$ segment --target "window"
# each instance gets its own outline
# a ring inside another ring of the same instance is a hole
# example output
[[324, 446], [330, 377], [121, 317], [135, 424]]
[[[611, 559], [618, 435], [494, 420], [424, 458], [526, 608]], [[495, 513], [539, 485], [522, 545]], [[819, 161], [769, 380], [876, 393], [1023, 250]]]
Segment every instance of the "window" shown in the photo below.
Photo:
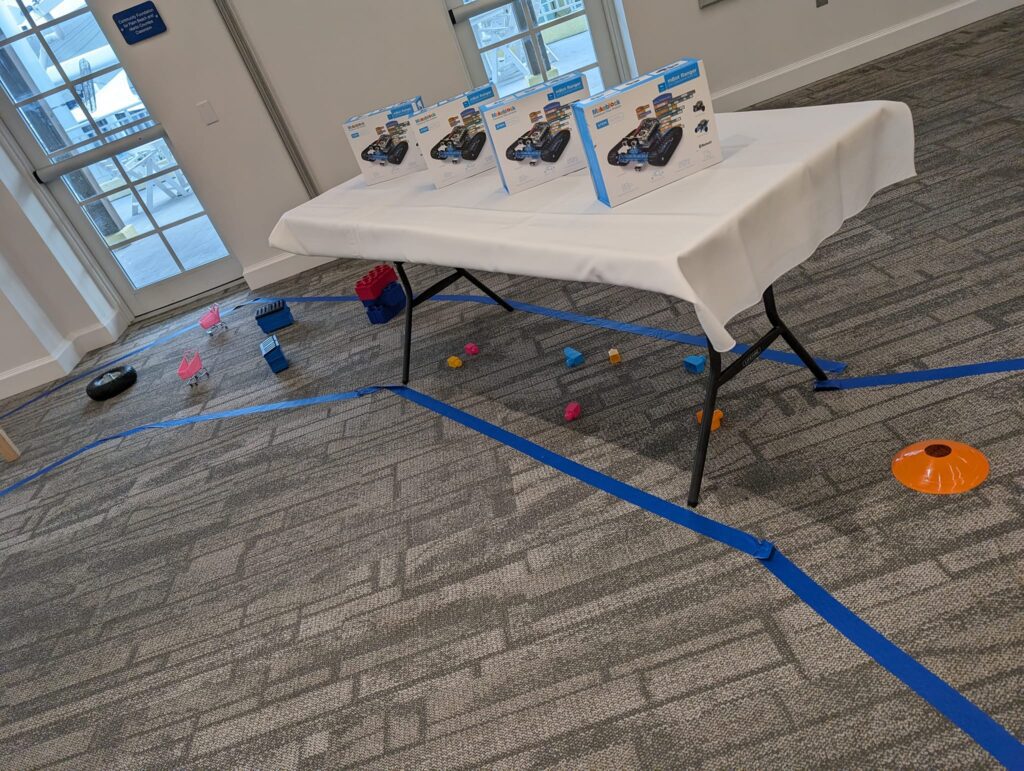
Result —
[[625, 80], [626, 73], [616, 54], [605, 4], [602, 0], [445, 0], [467, 67], [476, 86], [492, 81], [501, 97], [530, 86], [575, 72], [585, 72], [592, 94]]
[[154, 120], [84, 0], [0, 0], [0, 116], [23, 122], [36, 146], [25, 148], [41, 181], [62, 181], [72, 196], [74, 210], [94, 229], [134, 291], [225, 257], [229, 254]]

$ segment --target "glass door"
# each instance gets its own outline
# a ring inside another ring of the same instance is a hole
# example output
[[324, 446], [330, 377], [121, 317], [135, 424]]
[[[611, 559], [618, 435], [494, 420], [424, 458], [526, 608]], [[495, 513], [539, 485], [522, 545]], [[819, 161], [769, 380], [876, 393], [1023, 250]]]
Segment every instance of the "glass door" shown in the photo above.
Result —
[[240, 265], [231, 257], [192, 187], [159, 123], [150, 115], [84, 0], [0, 0], [0, 118], [35, 168], [35, 177], [47, 186], [89, 246], [98, 263], [137, 316], [209, 290], [241, 277]]

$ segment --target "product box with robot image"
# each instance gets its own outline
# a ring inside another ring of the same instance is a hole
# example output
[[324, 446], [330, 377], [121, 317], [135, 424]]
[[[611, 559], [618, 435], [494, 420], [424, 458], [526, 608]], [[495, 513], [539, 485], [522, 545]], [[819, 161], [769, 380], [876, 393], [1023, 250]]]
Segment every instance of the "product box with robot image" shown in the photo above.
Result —
[[575, 104], [573, 108], [587, 153], [589, 168], [598, 199], [610, 206], [618, 205], [720, 162], [722, 157], [704, 65], [701, 60], [683, 59]]
[[585, 151], [572, 116], [572, 105], [589, 95], [586, 75], [574, 74], [554, 81], [523, 90], [486, 106], [482, 111], [485, 125], [494, 145], [499, 170], [505, 190], [514, 194], [585, 167], [587, 163]]
[[371, 185], [409, 174], [426, 168], [415, 138], [410, 132], [411, 116], [422, 109], [422, 98], [417, 97], [382, 108], [366, 114], [350, 118], [343, 123], [345, 131], [366, 184]]
[[441, 188], [493, 168], [495, 164], [494, 155], [481, 119], [480, 106], [496, 97], [496, 93], [492, 85], [488, 84], [433, 105], [413, 116], [413, 127], [428, 170], [437, 187]]

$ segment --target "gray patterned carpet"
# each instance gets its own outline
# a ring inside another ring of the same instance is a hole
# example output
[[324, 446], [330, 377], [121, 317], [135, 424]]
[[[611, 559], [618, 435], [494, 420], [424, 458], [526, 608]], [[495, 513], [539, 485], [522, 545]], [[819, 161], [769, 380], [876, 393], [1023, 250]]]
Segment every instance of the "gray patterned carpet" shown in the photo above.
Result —
[[[751, 559], [614, 499], [390, 394], [353, 401], [148, 432], [105, 445], [0, 500], [0, 767], [278, 769], [343, 767], [638, 768], [984, 767], [994, 763], [983, 750], [826, 624]], [[700, 512], [768, 539], [860, 615], [1019, 736], [1024, 736], [1024, 380], [1020, 374], [815, 395], [801, 369], [760, 361], [723, 391], [724, 427], [714, 435]], [[772, 107], [877, 98], [905, 100], [916, 115], [919, 177], [885, 191], [778, 287], [781, 312], [815, 354], [848, 362], [853, 375], [1024, 356], [1022, 114], [1024, 106], [1024, 12], [1018, 9], [778, 99]], [[477, 305], [431, 302], [418, 315], [413, 376], [416, 388], [673, 502], [683, 502], [702, 381], [680, 369], [686, 346]], [[140, 383], [120, 398], [98, 405], [74, 385], [4, 421], [25, 457], [0, 469], [0, 488], [93, 439], [152, 420], [339, 391], [398, 379], [400, 324], [370, 327], [357, 304], [296, 304], [297, 323], [279, 334], [292, 368], [274, 377], [260, 358], [252, 308], [240, 310], [222, 337], [187, 336], [135, 357]], [[670, 329], [699, 332], [691, 308], [651, 293], [491, 276], [484, 278], [511, 299]], [[972, 493], [940, 498], [911, 493], [890, 478], [889, 459], [906, 443], [937, 437], [970, 442], [988, 454], [992, 476]], [[264, 294], [347, 294], [366, 265], [339, 263], [269, 288]], [[132, 328], [122, 343], [89, 356], [83, 370], [196, 317], [191, 312]], [[213, 376], [194, 393], [178, 384], [174, 369], [186, 345], [199, 347]], [[764, 323], [753, 310], [731, 326], [740, 340], [754, 340]], [[456, 372], [443, 362], [471, 339], [483, 350]], [[584, 367], [566, 370], [559, 351], [568, 344], [588, 354]], [[569, 398], [582, 402], [583, 419], [567, 425], [560, 415]], [[612, 369], [602, 353], [614, 345], [625, 360]], [[414, 267], [420, 285], [437, 274]]]

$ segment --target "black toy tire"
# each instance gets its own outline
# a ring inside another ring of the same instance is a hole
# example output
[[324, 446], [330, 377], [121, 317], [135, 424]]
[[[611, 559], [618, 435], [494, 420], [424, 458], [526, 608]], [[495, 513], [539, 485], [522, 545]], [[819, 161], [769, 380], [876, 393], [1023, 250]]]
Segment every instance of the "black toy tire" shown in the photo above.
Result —
[[388, 162], [397, 165], [401, 164], [408, 150], [408, 142], [403, 141], [397, 144], [388, 154]]
[[609, 163], [614, 166], [624, 166], [628, 164], [624, 163], [620, 163], [620, 150], [625, 144], [627, 140], [622, 140], [613, 147], [609, 152], [607, 158]]
[[471, 137], [462, 147], [461, 152], [463, 159], [469, 161], [475, 161], [480, 155], [486, 143], [487, 137], [484, 132], [478, 132]]
[[558, 161], [571, 140], [571, 131], [568, 129], [562, 129], [549, 139], [544, 145], [541, 151], [541, 160], [550, 163], [554, 163]]
[[683, 132], [682, 128], [677, 126], [670, 129], [659, 138], [656, 150], [650, 153], [649, 160], [650, 165], [659, 167], [667, 165], [669, 161], [681, 142], [683, 137]]
[[[137, 372], [132, 366], [123, 366], [110, 369], [93, 379], [86, 387], [88, 397], [96, 401], [105, 401], [125, 391], [137, 382]], [[104, 383], [103, 379], [108, 375], [118, 375], [113, 379]]]
[[439, 161], [443, 159], [439, 153], [439, 149], [442, 143], [446, 143], [446, 138], [440, 141], [431, 149], [429, 153], [432, 159]]
[[373, 162], [369, 155], [370, 148], [374, 145], [370, 145], [360, 153], [361, 159], [367, 162]]

